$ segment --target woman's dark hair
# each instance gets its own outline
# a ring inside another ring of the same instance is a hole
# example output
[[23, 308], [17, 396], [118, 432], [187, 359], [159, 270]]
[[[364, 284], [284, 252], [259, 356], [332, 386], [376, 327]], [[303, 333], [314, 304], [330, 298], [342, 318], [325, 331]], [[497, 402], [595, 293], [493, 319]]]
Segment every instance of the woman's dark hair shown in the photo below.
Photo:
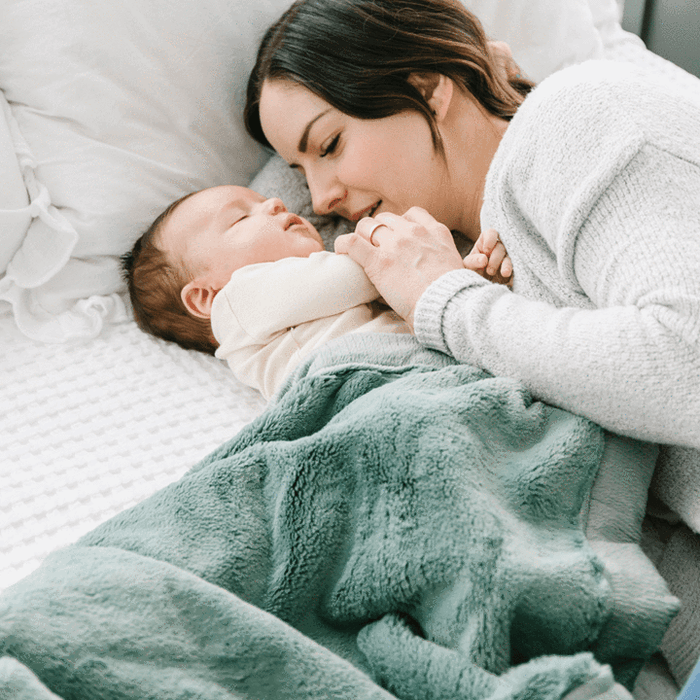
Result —
[[261, 144], [270, 147], [260, 124], [259, 103], [263, 83], [267, 80], [286, 80], [302, 85], [345, 114], [359, 119], [379, 119], [410, 110], [421, 113], [430, 126], [434, 146], [439, 153], [445, 154], [434, 115], [423, 93], [408, 80], [411, 75], [443, 74], [473, 95], [490, 114], [509, 120], [535, 84], [519, 76], [506, 77], [488, 46], [486, 36], [479, 20], [457, 0], [297, 0], [264, 35], [248, 85], [244, 120], [249, 134]]

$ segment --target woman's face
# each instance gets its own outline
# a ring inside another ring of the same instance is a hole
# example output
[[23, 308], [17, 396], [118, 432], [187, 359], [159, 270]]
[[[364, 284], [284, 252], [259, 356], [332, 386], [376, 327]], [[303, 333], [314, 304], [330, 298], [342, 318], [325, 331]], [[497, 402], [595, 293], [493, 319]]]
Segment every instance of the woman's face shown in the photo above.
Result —
[[409, 111], [382, 119], [366, 120], [351, 117], [339, 111], [306, 88], [290, 81], [266, 81], [261, 91], [260, 117], [263, 130], [271, 145], [292, 167], [301, 171], [307, 179], [315, 211], [320, 214], [336, 213], [352, 221], [381, 212], [391, 212], [402, 216], [411, 206], [421, 206], [451, 228], [455, 215], [449, 211], [449, 177], [445, 161], [434, 149], [428, 124], [420, 113]]

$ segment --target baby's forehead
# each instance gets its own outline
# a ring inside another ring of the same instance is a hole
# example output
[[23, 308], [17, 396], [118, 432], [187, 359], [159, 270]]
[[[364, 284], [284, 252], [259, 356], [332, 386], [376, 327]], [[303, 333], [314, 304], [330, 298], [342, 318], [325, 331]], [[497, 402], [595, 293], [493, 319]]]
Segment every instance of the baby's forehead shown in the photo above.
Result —
[[224, 185], [205, 189], [183, 199], [172, 211], [163, 223], [160, 233], [160, 246], [180, 256], [184, 256], [188, 245], [196, 235], [212, 227], [223, 225], [228, 219], [229, 214], [246, 213], [253, 204], [265, 201], [265, 197], [246, 187], [233, 185]]
[[180, 203], [173, 211], [170, 218], [171, 222], [179, 226], [200, 226], [223, 212], [232, 211], [237, 209], [246, 210], [252, 205], [265, 200], [262, 196], [246, 187], [230, 185], [208, 188], [200, 191]]
[[209, 204], [213, 206], [226, 207], [232, 208], [238, 206], [244, 208], [253, 204], [264, 201], [266, 198], [247, 187], [234, 185], [225, 185], [207, 189], [199, 193], [202, 204]]

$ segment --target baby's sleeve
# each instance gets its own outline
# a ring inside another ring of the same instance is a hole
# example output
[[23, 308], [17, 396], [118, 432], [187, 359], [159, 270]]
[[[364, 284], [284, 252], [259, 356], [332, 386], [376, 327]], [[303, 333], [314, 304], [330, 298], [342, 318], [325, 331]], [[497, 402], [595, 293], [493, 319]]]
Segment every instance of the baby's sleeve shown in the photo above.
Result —
[[225, 315], [231, 318], [226, 326], [260, 344], [268, 343], [287, 329], [307, 322], [341, 313], [356, 306], [376, 300], [380, 296], [360, 265], [347, 256], [326, 252], [318, 252], [306, 258], [286, 258], [276, 262], [249, 265], [234, 272], [230, 281], [215, 299], [212, 320], [213, 333], [221, 344], [225, 330], [220, 318]]

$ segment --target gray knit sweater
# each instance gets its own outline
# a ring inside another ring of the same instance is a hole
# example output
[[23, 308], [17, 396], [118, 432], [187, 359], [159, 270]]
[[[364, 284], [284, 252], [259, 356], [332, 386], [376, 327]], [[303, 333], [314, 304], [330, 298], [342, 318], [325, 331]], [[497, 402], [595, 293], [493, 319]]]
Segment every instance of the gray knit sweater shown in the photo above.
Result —
[[537, 398], [587, 417], [613, 431], [651, 441], [691, 447], [700, 474], [700, 396], [700, 105], [625, 65], [608, 62], [588, 62], [553, 75], [534, 90], [512, 120], [498, 150], [487, 179], [481, 224], [498, 230], [514, 264], [513, 291], [465, 270], [449, 273], [432, 284], [417, 303], [414, 330], [422, 343], [494, 373], [521, 379]]

